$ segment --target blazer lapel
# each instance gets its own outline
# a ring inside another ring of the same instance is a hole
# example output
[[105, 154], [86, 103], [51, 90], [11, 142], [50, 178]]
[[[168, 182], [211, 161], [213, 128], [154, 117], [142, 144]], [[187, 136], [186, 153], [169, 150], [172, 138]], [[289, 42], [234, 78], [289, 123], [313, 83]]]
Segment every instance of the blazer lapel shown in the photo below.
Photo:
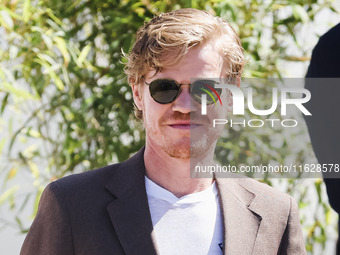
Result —
[[123, 162], [113, 174], [114, 176], [106, 186], [106, 187], [116, 198], [113, 202], [108, 205], [107, 208], [109, 214], [114, 228], [124, 250], [127, 255], [142, 254], [140, 253], [153, 255], [157, 253], [153, 235], [153, 229], [145, 187], [144, 174], [145, 176], [145, 169], [143, 156], [144, 154], [144, 148], [127, 161]]
[[235, 179], [229, 178], [222, 179], [217, 179], [217, 185], [219, 190], [222, 212], [224, 219], [224, 254], [230, 254], [247, 255], [252, 254], [262, 218], [251, 205], [251, 204], [255, 197], [255, 195], [239, 185]]

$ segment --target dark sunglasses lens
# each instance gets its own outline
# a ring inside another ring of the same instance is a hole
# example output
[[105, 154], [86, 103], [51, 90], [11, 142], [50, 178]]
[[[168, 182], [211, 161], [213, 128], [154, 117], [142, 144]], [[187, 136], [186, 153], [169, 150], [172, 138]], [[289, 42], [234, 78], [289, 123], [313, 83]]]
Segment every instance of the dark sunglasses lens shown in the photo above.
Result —
[[222, 89], [220, 88], [215, 88], [215, 84], [217, 84], [217, 82], [213, 80], [196, 80], [191, 87], [191, 95], [196, 102], [200, 103], [202, 102], [202, 95], [206, 95], [207, 103], [207, 104], [211, 104], [220, 99], [217, 98], [221, 95]]
[[159, 80], [152, 81], [149, 86], [150, 94], [155, 101], [162, 104], [166, 104], [171, 102], [177, 97], [179, 90], [179, 86], [177, 85], [175, 81], [171, 80], [163, 79], [157, 79]]

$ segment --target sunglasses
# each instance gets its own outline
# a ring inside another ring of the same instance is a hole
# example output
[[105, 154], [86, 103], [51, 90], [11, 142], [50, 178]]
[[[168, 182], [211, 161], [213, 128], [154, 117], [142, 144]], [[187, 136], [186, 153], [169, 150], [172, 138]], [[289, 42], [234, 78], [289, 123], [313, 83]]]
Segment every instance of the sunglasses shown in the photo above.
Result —
[[193, 99], [197, 102], [201, 104], [202, 99], [202, 95], [207, 95], [206, 100], [207, 104], [211, 104], [217, 102], [215, 101], [220, 100], [220, 96], [223, 89], [217, 88], [215, 90], [214, 85], [219, 83], [213, 80], [197, 80], [190, 84], [184, 83], [186, 84], [181, 84], [174, 80], [170, 79], [157, 79], [149, 83], [145, 83], [149, 86], [150, 96], [157, 102], [161, 104], [167, 104], [175, 101], [181, 92], [180, 88], [183, 85], [190, 85], [190, 94]]

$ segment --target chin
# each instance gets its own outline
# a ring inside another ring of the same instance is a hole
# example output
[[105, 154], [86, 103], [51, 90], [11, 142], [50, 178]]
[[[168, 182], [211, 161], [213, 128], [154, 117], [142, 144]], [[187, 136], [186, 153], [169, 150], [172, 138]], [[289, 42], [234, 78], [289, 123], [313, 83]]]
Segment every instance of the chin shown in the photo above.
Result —
[[158, 149], [155, 149], [162, 151], [172, 158], [181, 159], [193, 159], [200, 158], [213, 148], [216, 144], [218, 134], [205, 134], [200, 133], [199, 135], [196, 133], [189, 136], [175, 137], [170, 138], [170, 136], [163, 135], [160, 139], [153, 138], [152, 140]]
[[171, 149], [166, 151], [166, 152], [170, 157], [180, 159], [190, 159], [190, 146], [182, 146], [178, 147], [176, 146]]
[[189, 159], [198, 158], [205, 154], [207, 150], [211, 146], [207, 146], [208, 144], [206, 140], [207, 139], [202, 139], [199, 141], [193, 142], [191, 141], [184, 143], [174, 145], [164, 148], [164, 150], [170, 157], [180, 159]]

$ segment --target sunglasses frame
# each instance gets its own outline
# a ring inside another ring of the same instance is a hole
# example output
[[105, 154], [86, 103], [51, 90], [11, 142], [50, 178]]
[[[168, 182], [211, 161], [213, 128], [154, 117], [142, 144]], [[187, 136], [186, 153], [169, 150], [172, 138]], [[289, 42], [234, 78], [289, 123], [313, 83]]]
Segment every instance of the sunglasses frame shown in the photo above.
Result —
[[[150, 83], [145, 82], [145, 84], [149, 86], [149, 92], [151, 96], [157, 103], [164, 104], [168, 104], [173, 102], [177, 99], [181, 92], [181, 86], [184, 85], [190, 85], [190, 92], [191, 96], [196, 102], [201, 103], [198, 99], [201, 99], [199, 98], [195, 98], [192, 94], [192, 92], [195, 87], [195, 83], [210, 82], [208, 83], [214, 82], [214, 84], [215, 84], [219, 83], [214, 80], [210, 79], [200, 79], [196, 80], [192, 83], [178, 83], [176, 80], [168, 78], [162, 78], [151, 81]], [[173, 99], [168, 101], [164, 102], [161, 101], [156, 98], [155, 97], [152, 92], [152, 87], [155, 86], [159, 85], [162, 81], [170, 82], [177, 86], [177, 93]], [[205, 85], [208, 86], [211, 90], [212, 88], [219, 99], [220, 94], [223, 92], [219, 89], [215, 90], [209, 83], [209, 85]], [[211, 101], [213, 102], [208, 102], [208, 104], [212, 104], [216, 101]], [[220, 91], [219, 93], [216, 91]], [[155, 85], [153, 84], [158, 83]]]

